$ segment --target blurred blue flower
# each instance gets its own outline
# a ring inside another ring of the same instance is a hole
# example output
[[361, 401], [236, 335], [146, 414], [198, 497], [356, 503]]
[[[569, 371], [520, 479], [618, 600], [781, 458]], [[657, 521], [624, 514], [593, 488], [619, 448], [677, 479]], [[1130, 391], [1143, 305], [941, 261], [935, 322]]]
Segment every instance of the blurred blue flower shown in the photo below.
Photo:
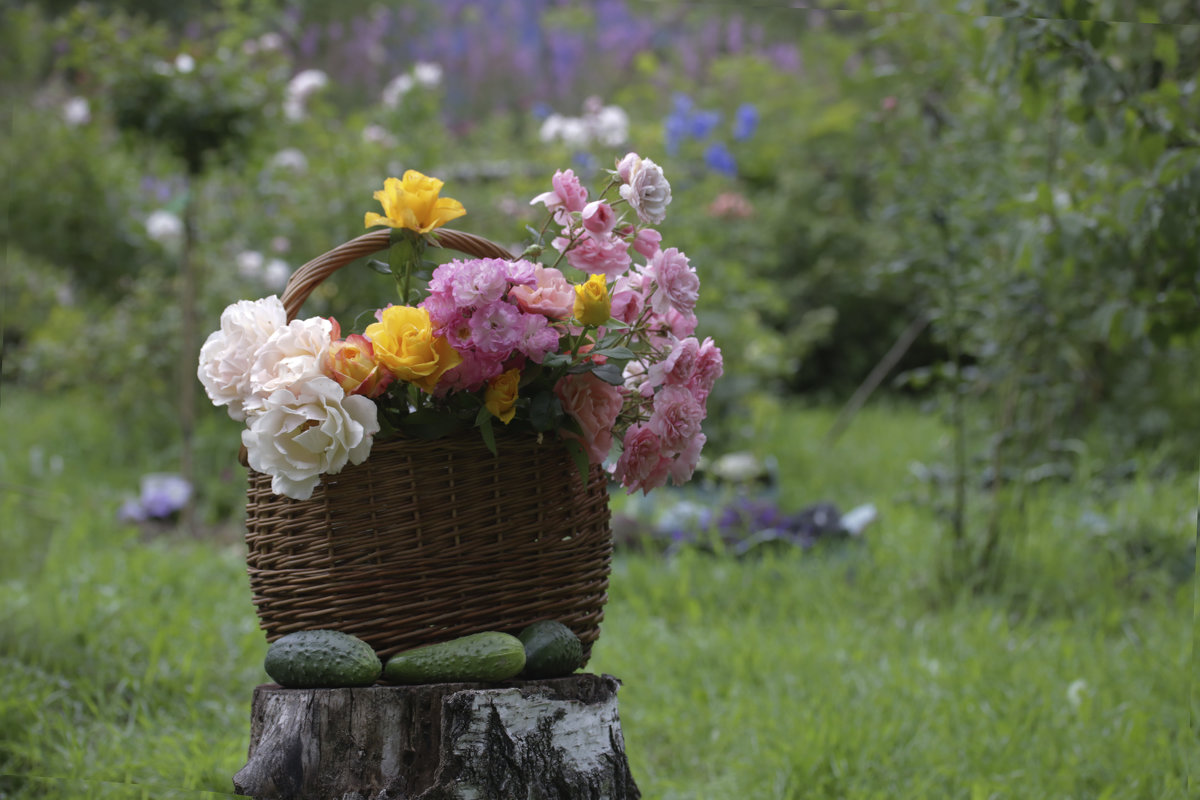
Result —
[[747, 103], [742, 105], [737, 109], [734, 120], [733, 136], [735, 141], [744, 141], [752, 137], [757, 130], [759, 115], [757, 108], [753, 104]]
[[578, 151], [573, 155], [572, 160], [573, 164], [578, 168], [581, 174], [584, 174], [596, 171], [599, 163], [595, 156], [588, 152], [584, 151]]
[[686, 93], [676, 93], [673, 97], [673, 101], [672, 108], [674, 113], [683, 115], [685, 118], [691, 111], [694, 105], [692, 100]]
[[534, 103], [531, 109], [531, 112], [536, 119], [543, 120], [550, 116], [552, 109], [547, 103], [539, 101]]
[[720, 123], [721, 116], [719, 111], [697, 110], [690, 115], [688, 122], [688, 132], [691, 137], [698, 140], [707, 138]]
[[673, 155], [677, 154], [680, 145], [687, 135], [687, 129], [688, 125], [686, 113], [675, 112], [668, 116], [664, 123], [664, 130], [665, 148], [668, 154]]
[[737, 176], [737, 168], [736, 159], [723, 142], [716, 141], [712, 143], [705, 151], [704, 158], [706, 165], [713, 171], [733, 177]]

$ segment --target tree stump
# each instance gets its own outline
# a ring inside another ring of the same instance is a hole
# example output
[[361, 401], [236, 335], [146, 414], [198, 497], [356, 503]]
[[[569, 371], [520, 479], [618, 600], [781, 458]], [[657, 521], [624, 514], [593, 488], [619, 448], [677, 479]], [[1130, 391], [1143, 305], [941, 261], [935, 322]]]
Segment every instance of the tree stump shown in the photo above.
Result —
[[285, 689], [273, 684], [258, 686], [253, 695], [248, 763], [233, 777], [236, 792], [262, 800], [497, 800], [509, 798], [622, 800], [640, 798], [626, 759], [617, 706], [618, 681], [612, 677], [583, 673], [562, 678], [487, 684], [466, 683], [333, 689]]

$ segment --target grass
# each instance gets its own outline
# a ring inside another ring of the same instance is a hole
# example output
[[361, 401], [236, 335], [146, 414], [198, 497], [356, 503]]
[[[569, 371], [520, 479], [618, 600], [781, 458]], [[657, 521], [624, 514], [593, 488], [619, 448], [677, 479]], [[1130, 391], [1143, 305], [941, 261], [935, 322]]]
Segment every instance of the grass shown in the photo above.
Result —
[[[629, 553], [616, 559], [604, 629], [589, 668], [622, 678], [621, 715], [633, 773], [646, 798], [1185, 798], [1185, 765], [1199, 744], [1188, 720], [1193, 588], [1171, 565], [1194, 530], [1195, 476], [1153, 480], [1148, 472], [1118, 485], [1069, 484], [1029, 497], [1002, 591], [947, 594], [934, 580], [940, 529], [928, 511], [907, 501], [914, 489], [907, 465], [935, 454], [942, 432], [935, 421], [908, 407], [866, 409], [831, 453], [820, 442], [834, 415], [824, 408], [748, 413], [747, 439], [780, 463], [780, 502], [796, 507], [821, 499], [847, 506], [876, 501], [881, 513], [864, 546], [833, 552], [773, 553], [745, 561], [688, 552], [669, 560]], [[261, 681], [265, 642], [257, 629], [238, 542], [149, 536], [111, 521], [122, 490], [134, 490], [139, 473], [168, 466], [167, 461], [112, 467], [112, 427], [68, 399], [50, 402], [6, 390], [0, 418], [10, 435], [0, 463], [0, 670], [0, 797], [196, 797], [231, 791], [231, 777], [245, 761], [251, 688]], [[214, 476], [211, 492], [236, 491]], [[211, 444], [216, 465], [225, 443]]]

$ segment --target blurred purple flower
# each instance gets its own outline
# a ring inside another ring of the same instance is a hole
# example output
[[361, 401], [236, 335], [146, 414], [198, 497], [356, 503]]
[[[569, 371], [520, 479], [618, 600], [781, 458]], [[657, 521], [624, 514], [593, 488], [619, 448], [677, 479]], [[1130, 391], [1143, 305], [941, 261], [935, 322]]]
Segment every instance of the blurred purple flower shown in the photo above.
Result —
[[168, 519], [185, 507], [192, 496], [192, 487], [182, 476], [171, 473], [153, 473], [142, 476], [140, 496], [136, 499], [127, 499], [118, 510], [118, 519], [125, 521], [143, 521], [153, 519]]

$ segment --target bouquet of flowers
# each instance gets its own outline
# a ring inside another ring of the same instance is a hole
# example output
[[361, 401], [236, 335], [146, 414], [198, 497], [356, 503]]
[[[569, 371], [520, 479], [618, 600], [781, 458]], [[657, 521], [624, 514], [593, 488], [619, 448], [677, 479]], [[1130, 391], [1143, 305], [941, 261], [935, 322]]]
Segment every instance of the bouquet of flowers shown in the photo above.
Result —
[[252, 469], [271, 476], [273, 492], [304, 501], [324, 475], [366, 460], [375, 437], [399, 434], [430, 439], [475, 427], [492, 453], [497, 452], [496, 426], [518, 426], [542, 435], [560, 435], [585, 477], [591, 464], [600, 464], [631, 493], [691, 479], [706, 437], [701, 431], [709, 394], [722, 371], [722, 354], [711, 339], [694, 337], [699, 280], [687, 257], [676, 248], [663, 248], [658, 230], [672, 197], [669, 183], [655, 162], [631, 152], [619, 160], [594, 200], [571, 169], [555, 172], [550, 189], [530, 201], [545, 206], [548, 217], [525, 252], [515, 259], [458, 259], [436, 266], [423, 260], [425, 246], [437, 243], [437, 228], [467, 213], [458, 201], [440, 195], [443, 182], [411, 170], [374, 193], [385, 213], [366, 213], [365, 227], [390, 226], [389, 263], [373, 262], [376, 269], [394, 276], [402, 302], [379, 309], [365, 331], [344, 336], [336, 319], [318, 317], [290, 321], [278, 297], [232, 303], [200, 351], [198, 375], [211, 400], [247, 425], [241, 436]]

